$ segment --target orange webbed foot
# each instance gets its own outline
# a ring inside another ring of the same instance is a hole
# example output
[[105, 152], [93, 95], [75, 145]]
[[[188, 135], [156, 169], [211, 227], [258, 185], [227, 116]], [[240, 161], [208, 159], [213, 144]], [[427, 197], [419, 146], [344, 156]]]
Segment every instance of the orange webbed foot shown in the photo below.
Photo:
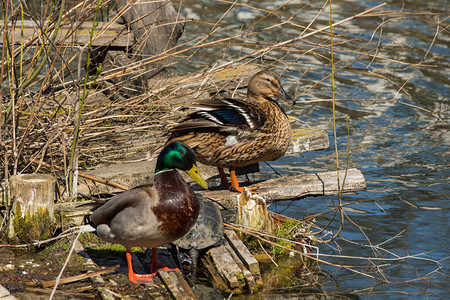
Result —
[[132, 254], [128, 249], [126, 252], [126, 257], [128, 268], [128, 277], [130, 282], [137, 284], [150, 282], [154, 279], [155, 275], [156, 274], [138, 274], [134, 273], [132, 265]]
[[[242, 192], [243, 191], [243, 187], [240, 187], [237, 177], [235, 173], [235, 169], [233, 168], [228, 169], [230, 170], [231, 185], [230, 189], [234, 190], [238, 192]], [[256, 193], [256, 189], [257, 191], [258, 187], [249, 187], [251, 188], [247, 188], [253, 193]]]
[[128, 277], [130, 282], [137, 284], [141, 284], [146, 283], [153, 281], [155, 274], [135, 274], [132, 270], [131, 272], [129, 271]]
[[147, 283], [153, 281], [159, 271], [176, 271], [180, 272], [179, 268], [171, 268], [161, 264], [157, 262], [156, 253], [156, 248], [152, 248], [151, 270], [151, 274], [138, 274], [134, 273], [132, 265], [132, 254], [128, 249], [126, 252], [126, 257], [128, 268], [128, 277], [130, 282], [137, 284]]

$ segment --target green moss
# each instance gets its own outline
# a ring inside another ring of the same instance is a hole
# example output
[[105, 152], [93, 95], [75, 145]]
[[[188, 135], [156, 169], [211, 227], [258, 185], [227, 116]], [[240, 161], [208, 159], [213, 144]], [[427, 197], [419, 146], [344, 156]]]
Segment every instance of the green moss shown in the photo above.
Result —
[[47, 208], [38, 208], [37, 212], [34, 213], [26, 212], [24, 217], [22, 217], [22, 209], [20, 204], [16, 204], [16, 208], [15, 213], [13, 219], [13, 225], [15, 236], [10, 238], [11, 242], [20, 243], [29, 243], [33, 242], [37, 240], [44, 240], [50, 238], [53, 234], [56, 227], [54, 220]]
[[[282, 239], [278, 239], [277, 238], [276, 243], [280, 245], [290, 249], [294, 248], [294, 244], [285, 240], [290, 240], [294, 239], [294, 236], [295, 228], [302, 227], [302, 225], [300, 222], [290, 219], [286, 219], [281, 225], [277, 227], [275, 234]], [[288, 250], [284, 249], [280, 247], [274, 246], [272, 250], [276, 257], [277, 256], [281, 256], [287, 254]]]
[[240, 281], [243, 281], [245, 278], [244, 274], [241, 272], [240, 272], [236, 274], [236, 278]]
[[[101, 251], [122, 252], [124, 252], [127, 250], [126, 249], [123, 245], [119, 244], [103, 244], [101, 245], [97, 245], [90, 247], [92, 250]], [[144, 253], [145, 251], [143, 248], [139, 247], [133, 247], [131, 250], [131, 252], [136, 253]]]
[[255, 237], [251, 235], [250, 235], [243, 234], [239, 235], [241, 239], [250, 251], [258, 251], [260, 248], [261, 247], [259, 241], [258, 243], [258, 238]]

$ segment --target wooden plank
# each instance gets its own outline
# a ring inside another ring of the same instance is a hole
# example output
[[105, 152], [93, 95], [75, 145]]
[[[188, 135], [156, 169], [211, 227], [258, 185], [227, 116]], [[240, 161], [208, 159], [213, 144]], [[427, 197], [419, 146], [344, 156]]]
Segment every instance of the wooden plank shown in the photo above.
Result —
[[242, 241], [237, 235], [234, 230], [226, 229], [225, 232], [225, 237], [240, 259], [253, 275], [261, 277], [259, 263], [254, 257]]
[[[189, 285], [184, 278], [181, 272], [175, 271], [168, 271], [159, 270], [158, 275], [164, 283], [167, 289], [170, 293], [174, 299], [196, 299], [195, 295], [190, 288]], [[157, 254], [158, 262], [169, 267], [174, 268], [177, 266], [167, 248], [161, 247], [157, 249]], [[148, 247], [145, 252], [145, 256], [141, 258], [140, 263], [145, 264], [151, 261], [152, 250]]]
[[[234, 90], [238, 88], [246, 88], [249, 80], [256, 73], [261, 70], [260, 66], [255, 64], [241, 64], [239, 65], [234, 65], [215, 72], [206, 72], [202, 71], [197, 73], [168, 78], [165, 83], [168, 86], [175, 84], [174, 88], [178, 90], [180, 89], [197, 89], [201, 87], [211, 93], [215, 93], [219, 91], [228, 90]], [[194, 100], [191, 94], [190, 96], [191, 100]]]
[[183, 276], [184, 275], [180, 272], [173, 272], [173, 273], [176, 277], [181, 287], [184, 291], [187, 298], [185, 299], [197, 299], [197, 298], [194, 293], [191, 289], [188, 283]]
[[[102, 46], [127, 47], [131, 45], [134, 40], [132, 32], [127, 31], [125, 26], [117, 23], [98, 22], [98, 26], [94, 29], [93, 42], [93, 46]], [[92, 30], [92, 21], [85, 21], [84, 23], [68, 26], [63, 26], [59, 29], [58, 34], [56, 39], [56, 43], [71, 44], [76, 44], [82, 46], [89, 44], [90, 36], [89, 32]], [[41, 32], [37, 24], [30, 20], [23, 20], [23, 31], [22, 28], [22, 23], [19, 21], [15, 23], [14, 29], [15, 43], [20, 45], [20, 37], [23, 32], [23, 40], [26, 41], [35, 37]], [[67, 34], [71, 34], [71, 36], [67, 38]], [[4, 43], [2, 39], [0, 43]]]
[[[153, 173], [148, 170], [154, 170], [156, 163], [156, 158], [149, 161], [128, 162], [102, 166], [92, 170], [88, 170], [82, 173], [88, 175], [101, 178], [110, 182], [119, 183], [124, 186], [132, 187], [153, 182]], [[316, 127], [306, 129], [296, 129], [292, 130], [293, 141], [287, 153], [310, 151], [317, 150], [329, 147], [328, 135], [322, 130]], [[89, 195], [99, 193], [110, 193], [123, 191], [114, 187], [102, 184], [95, 184], [90, 180], [79, 178], [78, 192], [82, 194]], [[217, 175], [217, 168], [208, 166], [201, 165], [200, 170], [204, 178]], [[184, 178], [189, 182], [192, 182], [189, 176]], [[70, 207], [66, 207], [64, 211], [72, 209]], [[75, 207], [75, 211], [80, 209]]]
[[[161, 279], [171, 294], [173, 298], [177, 300], [190, 299], [196, 299], [194, 294], [189, 287], [186, 281], [185, 281], [180, 272], [176, 272], [172, 271], [169, 272], [165, 271], [158, 271], [158, 275]], [[177, 273], [180, 275], [178, 277]]]
[[[259, 195], [269, 202], [280, 200], [296, 199], [301, 197], [310, 196], [328, 195], [337, 194], [338, 190], [337, 183], [337, 171], [329, 171], [327, 172], [309, 173], [292, 176], [287, 176], [269, 180], [250, 185], [249, 187], [255, 186], [259, 187], [257, 191]], [[227, 208], [232, 208], [236, 207], [238, 193], [234, 193], [224, 189], [219, 190], [203, 190], [197, 191], [205, 197], [210, 198]], [[359, 169], [354, 168], [347, 170], [347, 173], [343, 190], [345, 192], [364, 190], [366, 186], [365, 178]], [[345, 169], [339, 172], [341, 187], [345, 174]]]
[[206, 256], [202, 258], [203, 265], [208, 269], [210, 275], [213, 283], [220, 291], [227, 294], [231, 293], [231, 289], [229, 288], [227, 283], [225, 279], [220, 275], [218, 271], [214, 266], [214, 264], [210, 256]]
[[215, 268], [217, 269], [219, 274], [227, 281], [230, 288], [234, 293], [240, 293], [245, 285], [242, 279], [244, 278], [239, 278], [243, 273], [230, 254], [224, 245], [218, 247], [212, 248], [208, 250], [207, 255], [211, 258]]
[[224, 246], [230, 254], [237, 265], [241, 270], [242, 274], [245, 279], [246, 284], [249, 291], [254, 292], [258, 291], [258, 289], [255, 278], [253, 275], [244, 264], [235, 251], [228, 242]]

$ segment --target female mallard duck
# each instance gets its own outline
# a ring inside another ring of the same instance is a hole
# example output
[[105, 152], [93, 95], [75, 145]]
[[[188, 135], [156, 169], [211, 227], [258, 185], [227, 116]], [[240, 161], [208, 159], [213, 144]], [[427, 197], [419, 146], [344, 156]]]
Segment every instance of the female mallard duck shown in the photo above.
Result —
[[[112, 198], [94, 211], [91, 215], [87, 217], [87, 221], [93, 228], [84, 231], [95, 231], [100, 238], [108, 242], [122, 244], [127, 248], [126, 255], [128, 267], [128, 274], [130, 282], [139, 283], [153, 280], [156, 269], [165, 267], [158, 263], [156, 257], [156, 247], [172, 242], [185, 235], [196, 221], [199, 211], [199, 201], [192, 188], [184, 180], [176, 169], [184, 170], [201, 186], [207, 190], [207, 183], [201, 176], [198, 171], [193, 151], [186, 144], [175, 142], [166, 146], [158, 156], [153, 185], [142, 185], [121, 193]], [[134, 247], [143, 247], [152, 248], [151, 274], [135, 274], [132, 267], [130, 249]]]
[[[184, 142], [192, 148], [195, 153], [197, 160], [204, 164], [218, 167], [222, 185], [237, 191], [243, 191], [236, 178], [235, 169], [263, 161], [273, 161], [284, 155], [290, 143], [291, 137], [290, 123], [286, 114], [274, 97], [278, 97], [287, 100], [291, 99], [286, 93], [282, 86], [278, 75], [274, 71], [265, 70], [257, 73], [249, 81], [246, 100], [230, 99], [210, 99], [199, 102], [196, 111], [187, 116], [181, 123], [172, 129], [167, 143], [178, 141]], [[231, 180], [230, 186], [222, 168], [229, 168]]]

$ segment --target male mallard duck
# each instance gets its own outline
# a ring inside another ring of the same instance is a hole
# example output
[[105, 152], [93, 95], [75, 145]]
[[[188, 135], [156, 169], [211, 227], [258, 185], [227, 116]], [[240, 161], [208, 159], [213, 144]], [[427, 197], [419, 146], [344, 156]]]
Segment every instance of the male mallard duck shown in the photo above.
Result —
[[[246, 100], [231, 99], [227, 98], [203, 100], [199, 102], [195, 112], [191, 113], [178, 125], [171, 129], [167, 144], [176, 141], [184, 142], [192, 148], [195, 153], [197, 160], [204, 164], [218, 167], [222, 184], [237, 191], [243, 191], [236, 178], [235, 169], [263, 161], [273, 161], [284, 155], [289, 145], [291, 138], [291, 130], [289, 121], [286, 114], [274, 97], [278, 97], [287, 100], [291, 99], [286, 93], [282, 86], [278, 75], [274, 71], [265, 70], [257, 73], [249, 81]], [[231, 180], [230, 186], [222, 168], [229, 168]]]
[[[123, 244], [126, 248], [129, 281], [136, 283], [140, 283], [152, 280], [155, 274], [156, 268], [166, 267], [157, 263], [156, 254], [156, 247], [175, 241], [186, 234], [196, 221], [199, 211], [199, 200], [190, 185], [188, 185], [176, 169], [184, 170], [201, 186], [207, 190], [207, 184], [198, 171], [193, 151], [186, 144], [175, 142], [166, 146], [158, 156], [153, 185], [142, 185], [121, 193], [115, 196], [94, 211], [86, 220], [93, 228], [84, 231], [95, 231], [100, 238], [108, 242]], [[151, 274], [135, 274], [132, 267], [130, 249], [134, 247], [143, 247], [152, 248]]]

